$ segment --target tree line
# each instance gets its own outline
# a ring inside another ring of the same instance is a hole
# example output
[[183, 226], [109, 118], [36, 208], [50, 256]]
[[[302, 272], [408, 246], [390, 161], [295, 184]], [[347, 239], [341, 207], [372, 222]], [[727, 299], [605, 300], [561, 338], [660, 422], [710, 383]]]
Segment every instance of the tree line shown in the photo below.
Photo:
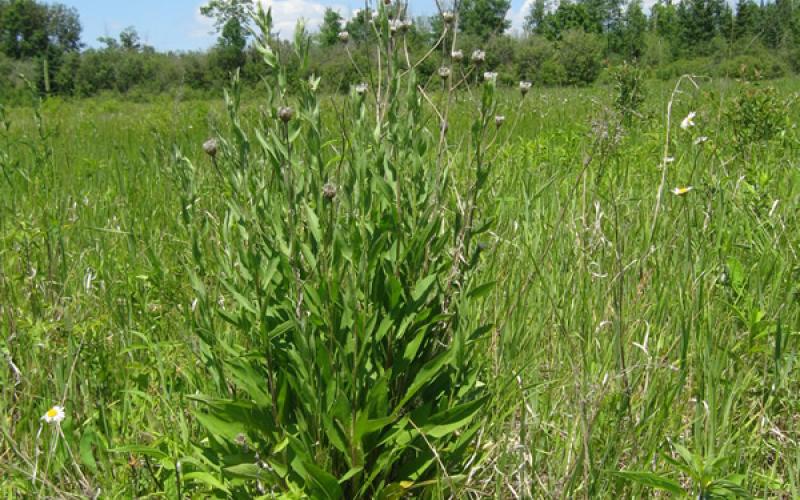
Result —
[[[800, 11], [796, 0], [753, 1], [739, 0], [733, 7], [724, 0], [660, 0], [647, 12], [640, 0], [536, 0], [527, 13], [522, 33], [511, 33], [508, 18], [511, 0], [461, 0], [455, 12], [395, 21], [403, 32], [412, 60], [429, 55], [418, 68], [423, 77], [435, 77], [438, 67], [455, 62], [447, 49], [429, 51], [439, 42], [450, 14], [457, 27], [457, 49], [467, 56], [462, 64], [470, 64], [468, 56], [478, 49], [486, 53], [481, 65], [499, 73], [501, 82], [512, 84], [524, 79], [540, 85], [587, 85], [602, 77], [604, 69], [625, 62], [638, 64], [655, 77], [667, 79], [686, 72], [755, 79], [777, 77], [800, 71]], [[33, 0], [0, 0], [0, 99], [11, 100], [32, 88], [41, 93], [83, 97], [105, 92], [142, 96], [173, 91], [216, 94], [237, 68], [244, 79], [257, 79], [258, 54], [250, 43], [248, 20], [253, 0], [210, 0], [200, 11], [214, 20], [218, 41], [206, 51], [160, 52], [142, 42], [134, 26], [124, 29], [115, 37], [100, 37], [98, 47], [88, 49], [83, 41], [79, 14], [74, 8]], [[374, 32], [370, 9], [355, 11], [349, 19], [329, 8], [314, 36], [311, 71], [320, 76], [327, 91], [346, 91], [363, 76], [358, 74], [353, 63], [368, 64], [374, 59]], [[284, 40], [282, 46], [288, 54], [292, 43]]]

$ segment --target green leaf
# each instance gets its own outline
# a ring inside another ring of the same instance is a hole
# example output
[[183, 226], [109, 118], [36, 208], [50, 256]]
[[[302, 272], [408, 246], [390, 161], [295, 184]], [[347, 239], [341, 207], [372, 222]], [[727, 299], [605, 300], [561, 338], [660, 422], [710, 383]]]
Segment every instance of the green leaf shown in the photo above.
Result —
[[159, 449], [145, 446], [135, 445], [129, 445], [113, 448], [108, 451], [112, 453], [124, 453], [139, 454], [151, 457], [160, 460], [169, 458], [168, 454]]
[[435, 415], [428, 417], [425, 422], [416, 422], [426, 436], [437, 438], [441, 438], [452, 433], [468, 424], [474, 417], [487, 400], [485, 397], [477, 400], [462, 404], [446, 410]]
[[79, 446], [79, 453], [82, 463], [86, 466], [93, 472], [97, 472], [97, 464], [95, 458], [94, 459], [93, 447], [96, 443], [96, 438], [93, 431], [89, 430], [81, 438]]
[[225, 472], [236, 478], [253, 479], [264, 479], [267, 475], [266, 471], [254, 463], [244, 463], [224, 468]]
[[639, 472], [635, 471], [621, 471], [617, 472], [613, 472], [614, 475], [622, 478], [631, 481], [653, 488], [669, 492], [678, 496], [685, 496], [686, 493], [678, 482], [663, 476], [650, 472], [643, 471]]
[[292, 466], [298, 474], [310, 484], [314, 486], [314, 491], [318, 494], [314, 495], [317, 498], [326, 498], [330, 500], [337, 500], [342, 497], [343, 492], [339, 483], [334, 476], [307, 460], [302, 460], [299, 457], [292, 461]]
[[416, 285], [412, 294], [413, 301], [417, 302], [427, 294], [433, 284], [436, 280], [437, 276], [433, 274], [419, 281]]
[[489, 294], [495, 286], [496, 282], [492, 281], [493, 282], [486, 283], [475, 288], [470, 291], [468, 295], [469, 298], [481, 298]]
[[222, 491], [226, 493], [230, 493], [227, 487], [219, 480], [212, 475], [206, 472], [190, 472], [182, 476], [183, 480], [204, 484], [218, 490]]
[[405, 396], [397, 406], [395, 413], [399, 414], [401, 408], [421, 389], [433, 379], [440, 374], [443, 368], [450, 362], [453, 351], [449, 350], [438, 355], [431, 360], [420, 370], [407, 391]]

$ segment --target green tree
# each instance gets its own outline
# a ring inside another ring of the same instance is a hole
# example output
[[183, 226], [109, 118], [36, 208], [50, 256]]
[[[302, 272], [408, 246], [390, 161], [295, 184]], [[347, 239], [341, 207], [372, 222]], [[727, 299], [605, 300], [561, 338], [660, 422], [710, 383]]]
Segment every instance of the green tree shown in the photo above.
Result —
[[642, 9], [642, 4], [641, 0], [632, 0], [628, 5], [624, 15], [621, 42], [622, 42], [621, 53], [627, 58], [632, 60], [638, 59], [642, 56], [645, 45], [645, 36], [647, 29], [648, 20]]
[[201, 7], [200, 11], [203, 16], [211, 18], [215, 20], [215, 29], [218, 33], [223, 31], [228, 22], [234, 19], [242, 26], [246, 26], [254, 7], [253, 0], [210, 0], [208, 3]]
[[141, 48], [140, 37], [137, 31], [134, 26], [129, 26], [122, 31], [119, 36], [120, 45], [124, 49], [130, 51], [137, 51]]
[[342, 17], [338, 12], [331, 8], [326, 8], [324, 15], [323, 22], [320, 28], [318, 38], [321, 45], [325, 47], [329, 47], [338, 43], [338, 36], [341, 31], [343, 31]]
[[459, 16], [460, 28], [464, 33], [478, 37], [483, 40], [487, 40], [493, 35], [500, 35], [510, 27], [510, 22], [506, 16], [511, 4], [510, 0], [463, 0], [460, 9]]
[[734, 31], [734, 38], [738, 41], [748, 41], [757, 35], [759, 29], [760, 7], [752, 0], [738, 0], [736, 8]]
[[603, 42], [600, 35], [577, 29], [572, 29], [564, 32], [558, 46], [558, 59], [566, 71], [566, 79], [565, 83], [573, 85], [584, 85], [592, 83], [596, 80], [602, 67]]
[[546, 0], [535, 0], [528, 14], [525, 19], [524, 26], [525, 30], [530, 33], [541, 33], [540, 29], [541, 29], [546, 18], [548, 10], [548, 5]]
[[60, 4], [48, 5], [31, 0], [5, 0], [0, 3], [0, 51], [15, 59], [48, 56], [69, 51], [76, 51], [81, 47], [80, 40], [81, 27], [77, 11]]
[[239, 68], [243, 67], [246, 61], [245, 49], [247, 42], [244, 28], [236, 17], [230, 17], [224, 26], [217, 44], [213, 50], [212, 59], [215, 65], [223, 74], [219, 76], [224, 77]]
[[560, 39], [565, 31], [574, 30], [595, 33], [601, 32], [602, 28], [591, 16], [586, 5], [581, 3], [573, 3], [569, 1], [562, 1], [554, 13], [547, 15], [540, 31], [544, 35], [551, 40], [555, 40]]

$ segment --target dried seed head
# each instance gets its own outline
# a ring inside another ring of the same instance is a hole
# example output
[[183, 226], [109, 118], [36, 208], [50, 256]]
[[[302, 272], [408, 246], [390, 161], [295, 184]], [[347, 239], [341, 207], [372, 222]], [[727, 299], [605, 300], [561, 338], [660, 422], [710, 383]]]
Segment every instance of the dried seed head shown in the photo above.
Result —
[[503, 125], [505, 121], [505, 116], [501, 115], [497, 115], [495, 118], [495, 123], [497, 127], [499, 127]]
[[498, 76], [496, 72], [485, 72], [484, 75], [484, 80], [487, 82], [492, 82], [496, 80]]
[[451, 72], [450, 68], [444, 66], [439, 68], [438, 72], [439, 76], [443, 79], [447, 79], [451, 76]]
[[294, 115], [294, 110], [290, 107], [281, 107], [278, 112], [279, 118], [285, 123], [287, 123], [293, 119]]
[[355, 91], [358, 95], [362, 96], [367, 92], [368, 88], [369, 88], [367, 83], [360, 83], [355, 86]]
[[528, 81], [521, 81], [519, 84], [519, 89], [523, 96], [527, 94], [531, 89], [532, 87], [532, 83]]
[[343, 43], [347, 43], [350, 39], [350, 35], [348, 31], [343, 31], [338, 33], [338, 37], [339, 41]]
[[332, 200], [336, 197], [337, 193], [337, 186], [329, 182], [323, 186], [323, 197], [327, 200]]
[[460, 50], [456, 50], [451, 53], [451, 57], [453, 61], [457, 62], [461, 62], [463, 60], [464, 56], [463, 52]]
[[401, 31], [406, 32], [410, 30], [413, 25], [413, 23], [410, 19], [406, 19], [401, 22]]
[[450, 11], [447, 11], [442, 13], [442, 18], [445, 24], [452, 24], [455, 18], [455, 16], [452, 11], [451, 13]]
[[213, 158], [217, 155], [218, 150], [218, 146], [216, 138], [211, 138], [204, 142], [202, 147], [206, 154]]
[[481, 50], [474, 50], [471, 57], [473, 63], [478, 64], [485, 62], [486, 56], [486, 55], [485, 51]]

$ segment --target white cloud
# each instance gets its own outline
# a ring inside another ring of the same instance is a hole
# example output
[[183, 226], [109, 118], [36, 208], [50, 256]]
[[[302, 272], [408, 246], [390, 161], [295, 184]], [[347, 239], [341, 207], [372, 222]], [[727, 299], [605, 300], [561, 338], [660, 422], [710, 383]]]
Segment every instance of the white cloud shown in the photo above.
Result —
[[525, 19], [534, 3], [534, 0], [525, 0], [518, 10], [509, 10], [506, 17], [511, 21], [511, 26], [510, 31], [513, 33], [522, 33]]

